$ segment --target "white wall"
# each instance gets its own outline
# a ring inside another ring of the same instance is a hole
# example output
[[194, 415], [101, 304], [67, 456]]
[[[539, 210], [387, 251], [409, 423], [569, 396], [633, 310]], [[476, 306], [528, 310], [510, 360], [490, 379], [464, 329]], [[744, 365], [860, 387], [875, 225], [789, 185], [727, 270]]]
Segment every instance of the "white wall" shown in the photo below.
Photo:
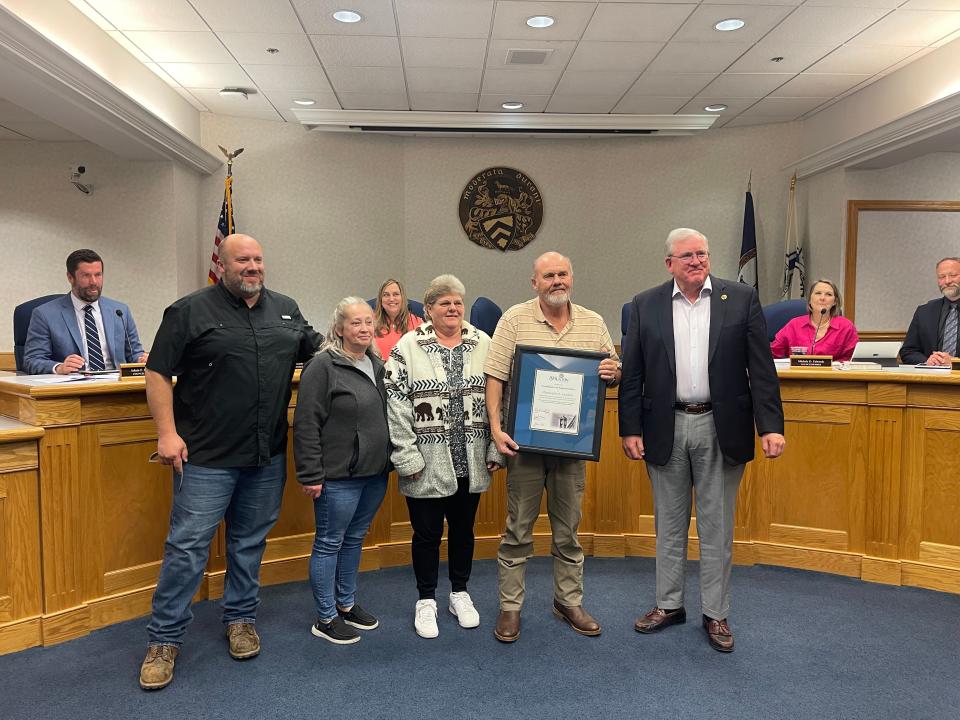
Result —
[[[104, 294], [130, 304], [145, 344], [150, 344], [164, 307], [178, 293], [175, 233], [178, 212], [172, 201], [173, 171], [170, 162], [139, 162], [123, 160], [89, 143], [0, 142], [0, 245], [6, 265], [2, 294], [5, 318], [0, 324], [0, 348], [11, 352], [13, 345], [11, 316], [14, 306], [30, 298], [69, 290], [64, 261], [71, 251], [81, 248], [93, 248], [104, 258], [105, 270]], [[94, 184], [94, 194], [86, 197], [69, 183], [70, 165], [86, 165], [84, 181]]]

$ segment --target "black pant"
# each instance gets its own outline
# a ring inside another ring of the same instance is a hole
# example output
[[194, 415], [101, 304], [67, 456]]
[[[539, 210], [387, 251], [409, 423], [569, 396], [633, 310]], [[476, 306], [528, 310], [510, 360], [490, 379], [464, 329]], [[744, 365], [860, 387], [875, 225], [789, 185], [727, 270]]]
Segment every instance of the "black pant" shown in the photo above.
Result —
[[448, 525], [448, 551], [449, 577], [453, 592], [465, 591], [471, 573], [474, 547], [474, 522], [481, 494], [469, 492], [469, 478], [458, 478], [458, 490], [454, 495], [442, 498], [406, 498], [413, 532], [412, 545], [412, 560], [420, 599], [435, 599], [439, 570], [439, 553], [445, 517]]

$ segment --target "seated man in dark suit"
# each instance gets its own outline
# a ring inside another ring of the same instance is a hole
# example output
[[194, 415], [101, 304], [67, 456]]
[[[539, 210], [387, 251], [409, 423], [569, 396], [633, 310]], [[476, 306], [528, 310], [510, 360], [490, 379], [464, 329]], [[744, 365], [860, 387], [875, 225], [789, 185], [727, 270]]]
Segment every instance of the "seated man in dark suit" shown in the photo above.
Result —
[[143, 351], [132, 315], [127, 305], [101, 296], [103, 281], [103, 261], [95, 251], [81, 248], [67, 257], [67, 276], [72, 291], [33, 310], [24, 349], [24, 368], [30, 374], [67, 374], [84, 369], [94, 371], [114, 368], [125, 362], [145, 362], [148, 354]]
[[960, 258], [948, 257], [939, 261], [936, 266], [937, 282], [943, 297], [932, 300], [916, 309], [900, 351], [901, 362], [910, 364], [949, 365], [954, 357], [960, 356], [958, 348], [958, 312], [960, 312]]

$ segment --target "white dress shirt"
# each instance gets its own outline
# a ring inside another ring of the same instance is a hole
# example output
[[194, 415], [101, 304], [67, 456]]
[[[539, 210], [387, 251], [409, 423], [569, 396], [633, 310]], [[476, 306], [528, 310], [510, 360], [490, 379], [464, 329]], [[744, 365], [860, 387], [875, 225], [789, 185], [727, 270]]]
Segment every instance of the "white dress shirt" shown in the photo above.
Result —
[[110, 369], [114, 367], [104, 328], [104, 322], [99, 305], [99, 301], [88, 303], [78, 298], [72, 292], [70, 296], [74, 307], [83, 346], [83, 357], [88, 360], [87, 343], [85, 325], [85, 308], [88, 304], [92, 306], [92, 312], [97, 328], [105, 369]]
[[672, 305], [677, 379], [676, 394], [677, 401], [695, 403], [711, 401], [708, 371], [708, 358], [710, 323], [710, 297], [712, 293], [711, 279], [708, 275], [696, 301], [692, 303], [684, 296], [675, 279], [673, 288]]

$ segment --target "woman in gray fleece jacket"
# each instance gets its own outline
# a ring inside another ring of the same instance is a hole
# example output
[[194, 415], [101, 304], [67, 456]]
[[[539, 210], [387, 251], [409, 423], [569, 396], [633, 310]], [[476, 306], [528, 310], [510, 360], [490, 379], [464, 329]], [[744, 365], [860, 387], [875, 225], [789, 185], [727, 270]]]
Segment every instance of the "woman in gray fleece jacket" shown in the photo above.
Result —
[[402, 336], [388, 359], [386, 384], [394, 464], [399, 476], [399, 490], [406, 498], [413, 532], [412, 560], [420, 598], [415, 607], [414, 627], [421, 637], [433, 638], [438, 636], [436, 592], [441, 538], [445, 519], [448, 527], [447, 545], [451, 588], [448, 607], [463, 628], [478, 627], [479, 616], [467, 591], [474, 549], [474, 523], [481, 493], [489, 487], [492, 470], [505, 463], [490, 440], [490, 430], [486, 412], [484, 362], [491, 338], [463, 320], [465, 288], [453, 275], [441, 275], [432, 281], [425, 294], [424, 304], [428, 322]]
[[349, 644], [361, 640], [355, 628], [371, 630], [378, 626], [377, 619], [354, 602], [363, 539], [385, 495], [391, 447], [387, 425], [384, 365], [373, 343], [375, 318], [369, 305], [359, 297], [346, 297], [338, 303], [323, 345], [301, 374], [294, 424], [294, 452], [298, 479], [305, 493], [313, 498], [317, 530], [308, 569], [318, 616], [311, 633], [337, 644]]

